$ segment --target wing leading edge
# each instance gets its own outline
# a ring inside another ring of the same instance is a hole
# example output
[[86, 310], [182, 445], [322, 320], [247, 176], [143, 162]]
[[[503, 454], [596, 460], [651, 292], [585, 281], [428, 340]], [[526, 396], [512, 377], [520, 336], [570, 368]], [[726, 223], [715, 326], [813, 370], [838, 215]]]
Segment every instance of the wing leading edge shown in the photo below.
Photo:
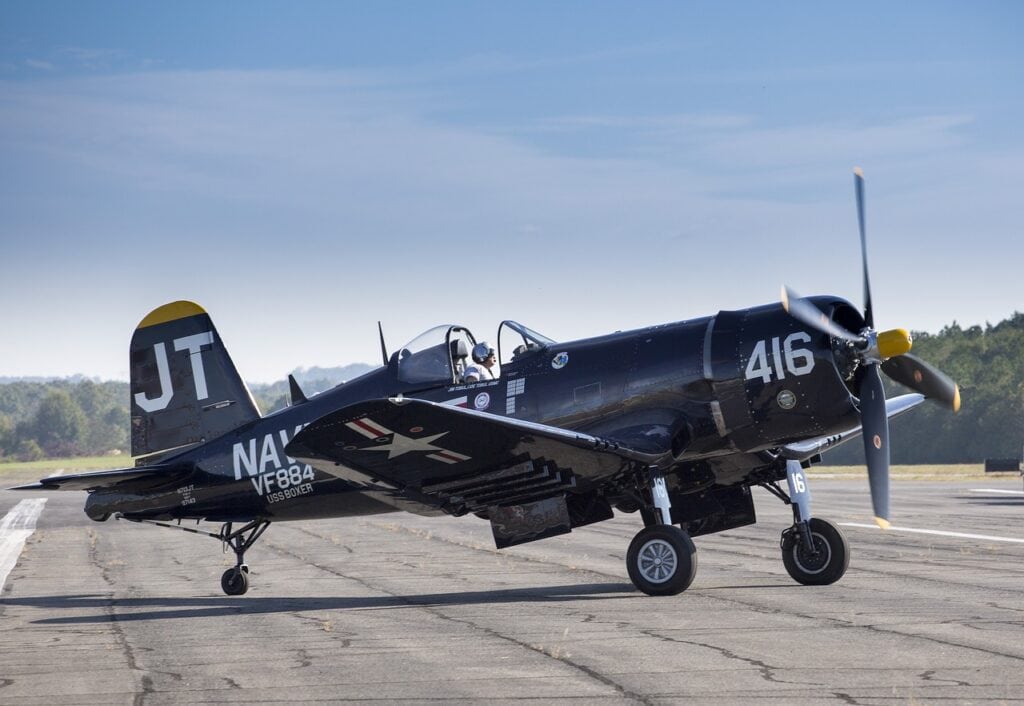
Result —
[[[840, 433], [799, 442], [795, 442], [782, 447], [781, 454], [784, 458], [802, 461], [860, 436], [863, 432], [863, 427], [859, 425], [851, 429]], [[906, 412], [922, 403], [926, 399], [924, 395], [917, 393], [910, 393], [885, 400], [887, 418], [892, 419]]]

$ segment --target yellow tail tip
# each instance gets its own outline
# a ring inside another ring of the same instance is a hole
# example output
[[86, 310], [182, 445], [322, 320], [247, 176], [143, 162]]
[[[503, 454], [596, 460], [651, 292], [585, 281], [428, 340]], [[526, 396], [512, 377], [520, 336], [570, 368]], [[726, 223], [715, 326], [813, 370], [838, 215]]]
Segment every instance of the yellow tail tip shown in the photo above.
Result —
[[874, 519], [876, 523], [881, 529], [885, 530], [889, 529], [891, 525], [889, 521], [883, 518], [875, 517]]
[[159, 307], [150, 312], [137, 326], [139, 329], [206, 313], [204, 309], [196, 303], [185, 300], [179, 300]]

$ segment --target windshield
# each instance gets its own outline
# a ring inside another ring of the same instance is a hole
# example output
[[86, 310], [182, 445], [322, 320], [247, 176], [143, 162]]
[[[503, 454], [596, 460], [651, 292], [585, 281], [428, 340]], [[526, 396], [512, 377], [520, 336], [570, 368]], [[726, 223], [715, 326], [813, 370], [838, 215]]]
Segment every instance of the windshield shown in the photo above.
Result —
[[498, 341], [500, 361], [502, 365], [521, 360], [547, 348], [555, 341], [515, 321], [507, 320], [499, 325]]

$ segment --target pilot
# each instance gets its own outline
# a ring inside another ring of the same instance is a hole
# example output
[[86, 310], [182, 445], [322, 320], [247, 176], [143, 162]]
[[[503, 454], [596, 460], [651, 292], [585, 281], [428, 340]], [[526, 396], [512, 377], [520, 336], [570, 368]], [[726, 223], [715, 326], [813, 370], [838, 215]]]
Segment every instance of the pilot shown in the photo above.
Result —
[[487, 342], [482, 342], [475, 345], [472, 350], [472, 359], [475, 362], [466, 369], [464, 379], [468, 383], [495, 379], [500, 375], [496, 366], [496, 356], [495, 351]]

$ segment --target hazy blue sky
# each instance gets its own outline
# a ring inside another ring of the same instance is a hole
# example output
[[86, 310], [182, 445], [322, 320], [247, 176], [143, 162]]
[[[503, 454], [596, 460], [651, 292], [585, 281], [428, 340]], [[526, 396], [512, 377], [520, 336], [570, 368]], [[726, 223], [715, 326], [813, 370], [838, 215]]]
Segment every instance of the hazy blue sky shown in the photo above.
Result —
[[501, 319], [514, 318], [553, 338], [564, 340], [771, 302], [784, 282], [804, 294], [835, 293], [862, 304], [852, 167], [864, 167], [876, 323], [935, 332], [955, 320], [965, 326], [999, 321], [1024, 306], [1024, 4], [1017, 2], [782, 3], [584, 2], [6, 2], [0, 12], [0, 376], [84, 374], [126, 380], [130, 333], [147, 311], [174, 299], [192, 299], [208, 309], [244, 377], [255, 382], [279, 379], [294, 367], [378, 361], [377, 319], [393, 348], [437, 323], [460, 322], [492, 342]]

